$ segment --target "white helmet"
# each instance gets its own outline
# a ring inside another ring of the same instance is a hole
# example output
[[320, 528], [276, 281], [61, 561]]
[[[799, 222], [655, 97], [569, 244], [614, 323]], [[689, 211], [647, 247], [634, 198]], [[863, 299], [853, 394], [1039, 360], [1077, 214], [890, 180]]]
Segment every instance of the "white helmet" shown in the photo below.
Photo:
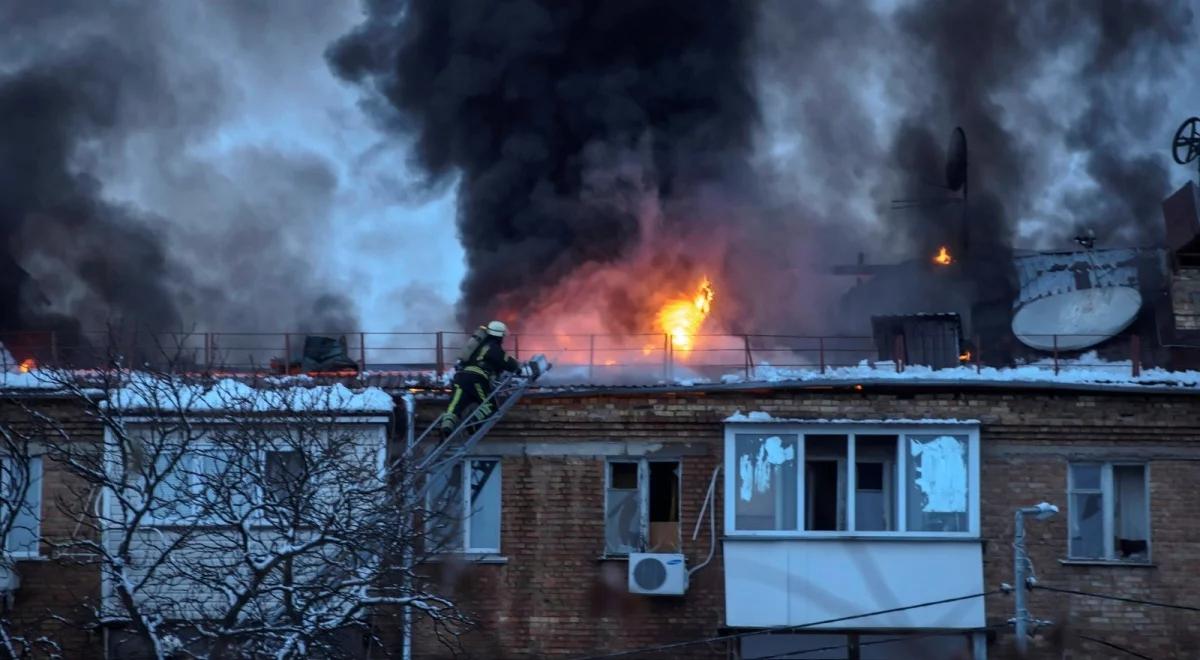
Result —
[[507, 326], [502, 321], [494, 320], [487, 325], [485, 329], [488, 335], [495, 337], [502, 338], [506, 336], [507, 332]]

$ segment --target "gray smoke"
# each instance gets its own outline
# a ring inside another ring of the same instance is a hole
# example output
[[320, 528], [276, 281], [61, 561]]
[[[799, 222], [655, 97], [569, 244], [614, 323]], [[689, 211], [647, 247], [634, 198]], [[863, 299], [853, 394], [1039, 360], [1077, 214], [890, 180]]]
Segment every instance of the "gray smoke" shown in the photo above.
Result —
[[319, 70], [328, 24], [339, 17], [326, 3], [239, 2], [196, 5], [73, 2], [33, 3], [3, 0], [0, 9], [6, 36], [0, 46], [0, 175], [0, 330], [104, 328], [107, 323], [153, 331], [214, 330], [355, 329], [358, 324], [354, 307], [325, 267], [325, 254], [337, 239], [330, 219], [339, 182], [334, 166], [321, 155], [268, 136], [256, 140], [236, 135], [246, 104], [296, 104], [310, 99], [273, 97], [270, 92], [296, 82], [294, 62], [308, 60], [307, 69]]

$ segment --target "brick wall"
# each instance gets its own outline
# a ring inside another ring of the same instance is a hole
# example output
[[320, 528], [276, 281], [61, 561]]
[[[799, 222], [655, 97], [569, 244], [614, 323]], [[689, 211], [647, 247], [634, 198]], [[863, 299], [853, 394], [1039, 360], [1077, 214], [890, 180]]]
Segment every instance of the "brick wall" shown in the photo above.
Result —
[[[475, 565], [461, 572], [456, 587], [481, 626], [462, 640], [477, 657], [559, 657], [632, 648], [715, 635], [723, 625], [724, 594], [720, 551], [682, 599], [634, 597], [624, 593], [626, 563], [599, 560], [603, 547], [603, 455], [576, 455], [603, 446], [610, 455], [624, 451], [611, 442], [662, 443], [661, 451], [687, 447], [682, 479], [684, 550], [693, 566], [708, 550], [707, 528], [695, 543], [689, 538], [713, 467], [720, 456], [724, 418], [735, 411], [761, 410], [782, 418], [968, 418], [982, 421], [982, 528], [985, 539], [985, 584], [990, 588], [1012, 581], [1013, 509], [1045, 500], [1058, 504], [1064, 513], [1050, 521], [1027, 524], [1032, 558], [1041, 582], [1061, 587], [1200, 605], [1200, 537], [1194, 530], [1200, 495], [1193, 486], [1200, 478], [1200, 395], [984, 388], [950, 391], [908, 386], [840, 388], [604, 393], [528, 397], [495, 429], [478, 453], [488, 453], [487, 446], [507, 448], [503, 463], [503, 550], [507, 564]], [[1151, 475], [1153, 567], [1061, 565], [1067, 542], [1066, 465], [1077, 457], [1147, 459]], [[1123, 644], [1152, 657], [1185, 657], [1200, 644], [1200, 615], [1036, 591], [1029, 602], [1034, 616], [1066, 623], [1042, 632], [1032, 646], [1045, 657], [1107, 658], [1119, 653], [1076, 638], [1081, 633]], [[1012, 616], [1012, 596], [992, 596], [987, 603], [988, 623], [1000, 623]], [[1012, 657], [1012, 633], [1001, 628], [989, 647], [990, 657]], [[678, 657], [720, 656], [724, 649], [689, 648]], [[422, 419], [438, 414], [438, 402], [422, 403]], [[419, 640], [417, 657], [432, 657], [438, 651]], [[520, 455], [520, 446], [537, 455]]]
[[[94, 620], [90, 615], [90, 607], [98, 601], [100, 589], [98, 569], [60, 556], [51, 543], [90, 533], [87, 528], [78, 528], [67, 511], [77, 511], [87, 493], [87, 487], [49, 456], [43, 456], [42, 510], [41, 531], [46, 542], [41, 543], [38, 559], [18, 560], [17, 567], [21, 582], [8, 615], [13, 623], [14, 633], [29, 638], [46, 637], [58, 643], [65, 657], [96, 657], [102, 651], [102, 638], [93, 629]], [[51, 398], [6, 402], [0, 409], [0, 421], [35, 435], [45, 432], [44, 428], [30, 423], [29, 409], [57, 422], [74, 440], [86, 445], [98, 445], [102, 437], [99, 426], [85, 416], [77, 402]]]

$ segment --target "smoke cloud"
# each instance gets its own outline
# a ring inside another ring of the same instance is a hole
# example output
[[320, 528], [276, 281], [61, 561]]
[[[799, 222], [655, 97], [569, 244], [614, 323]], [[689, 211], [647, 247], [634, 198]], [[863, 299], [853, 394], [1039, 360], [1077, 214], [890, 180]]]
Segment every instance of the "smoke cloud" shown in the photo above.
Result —
[[[1016, 248], [1064, 248], [1084, 226], [1097, 232], [1101, 245], [1153, 244], [1159, 236], [1158, 203], [1171, 189], [1164, 145], [1177, 118], [1160, 112], [1176, 78], [1172, 67], [1194, 43], [1193, 10], [1185, 2], [1069, 2], [1023, 8], [936, 1], [889, 5], [837, 2], [708, 4], [616, 2], [558, 3], [525, 0], [501, 3], [444, 2], [370, 3], [366, 20], [329, 50], [334, 70], [370, 90], [366, 104], [386, 127], [415, 140], [412, 156], [434, 184], [459, 175], [458, 227], [469, 261], [460, 310], [465, 323], [504, 313], [552, 325], [649, 331], [644, 311], [706, 272], [715, 278], [724, 330], [861, 330], [872, 312], [961, 311], [982, 335], [1004, 335], [1016, 285], [1010, 262]], [[853, 259], [865, 251], [869, 260], [910, 263], [853, 291], [840, 319], [833, 308], [838, 288], [828, 266]], [[964, 127], [970, 151], [969, 204], [942, 188], [947, 145], [953, 127]], [[926, 267], [939, 245], [952, 245], [960, 262], [951, 276]], [[893, 199], [933, 201], [893, 210]]]
[[329, 246], [337, 241], [332, 219], [341, 184], [337, 164], [289, 135], [261, 135], [245, 120], [248, 106], [280, 106], [279, 123], [290, 121], [286, 109], [312, 99], [272, 95], [280, 89], [304, 90], [306, 82], [288, 62], [308, 60], [303, 69], [322, 72], [321, 51], [343, 19], [324, 2], [284, 3], [252, 2], [195, 6], [124, 3], [103, 6], [90, 2], [25, 3], [0, 1], [0, 22], [7, 32], [0, 49], [0, 218], [0, 330], [103, 330], [106, 324], [152, 331], [354, 330], [359, 326], [355, 306], [329, 267]]

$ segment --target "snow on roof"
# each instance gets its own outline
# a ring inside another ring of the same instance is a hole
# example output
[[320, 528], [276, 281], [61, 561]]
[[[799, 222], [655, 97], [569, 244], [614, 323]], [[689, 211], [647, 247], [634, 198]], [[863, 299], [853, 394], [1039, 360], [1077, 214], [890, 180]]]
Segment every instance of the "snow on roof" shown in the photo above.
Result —
[[1013, 382], [1059, 384], [1134, 385], [1165, 385], [1185, 387], [1200, 387], [1200, 371], [1172, 371], [1161, 369], [1144, 369], [1138, 377], [1132, 376], [1132, 364], [1128, 361], [1109, 362], [1098, 358], [1095, 352], [1089, 352], [1076, 360], [1060, 360], [1057, 375], [1054, 370], [1052, 358], [1006, 368], [983, 367], [978, 369], [973, 365], [936, 370], [926, 366], [908, 365], [899, 373], [888, 363], [877, 363], [873, 366], [864, 360], [858, 366], [827, 368], [824, 373], [814, 369], [775, 368], [765, 364], [754, 368], [749, 378], [743, 373], [728, 374], [720, 379], [723, 384], [758, 382], [772, 383], [832, 380], [845, 381]]
[[922, 425], [941, 424], [979, 425], [980, 421], [975, 419], [933, 418], [916, 419], [904, 418], [872, 419], [854, 419], [840, 418], [836, 419], [812, 418], [782, 418], [774, 417], [767, 412], [753, 411], [744, 414], [739, 410], [722, 420], [727, 423], [782, 423], [805, 424], [855, 424], [859, 425], [872, 424], [918, 424]]
[[391, 412], [394, 408], [394, 399], [382, 389], [371, 387], [355, 392], [340, 383], [330, 385], [257, 388], [233, 379], [223, 379], [210, 386], [136, 374], [126, 386], [112, 392], [106, 403], [110, 407], [124, 410], [155, 409], [199, 411], [213, 411], [224, 410], [254, 412], [291, 411], [296, 412], [325, 411], [350, 412]]
[[51, 390], [58, 389], [60, 387], [44, 374], [37, 371], [24, 372], [14, 369], [4, 371], [0, 371], [0, 389], [11, 390]]

